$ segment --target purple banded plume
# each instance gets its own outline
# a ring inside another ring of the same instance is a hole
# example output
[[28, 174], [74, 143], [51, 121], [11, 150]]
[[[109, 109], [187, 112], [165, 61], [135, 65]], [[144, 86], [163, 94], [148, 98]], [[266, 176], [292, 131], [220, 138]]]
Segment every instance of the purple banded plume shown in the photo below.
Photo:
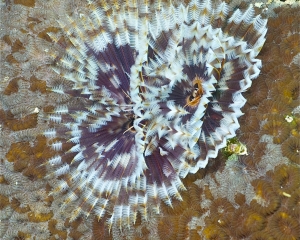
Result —
[[[67, 43], [63, 55], [55, 55], [55, 70], [68, 84], [54, 85], [51, 91], [69, 96], [69, 100], [58, 105], [48, 117], [53, 127], [44, 133], [53, 149], [59, 152], [64, 144], [71, 142], [72, 146], [64, 155], [58, 154], [47, 161], [47, 165], [55, 166], [51, 177], [57, 177], [60, 181], [53, 193], [64, 192], [64, 205], [75, 201], [79, 206], [73, 211], [72, 220], [82, 214], [87, 216], [92, 213], [101, 219], [109, 208], [109, 224], [129, 225], [135, 222], [138, 212], [147, 220], [147, 212], [154, 210], [159, 212], [160, 200], [172, 207], [172, 199], [182, 200], [180, 192], [185, 189], [181, 179], [207, 165], [209, 159], [217, 156], [218, 150], [226, 145], [227, 139], [234, 137], [239, 126], [238, 117], [242, 115], [241, 108], [247, 100], [241, 94], [251, 86], [252, 80], [258, 76], [262, 62], [256, 58], [264, 43], [267, 21], [259, 15], [255, 16], [252, 5], [244, 11], [238, 9], [233, 12], [225, 2], [221, 3], [215, 8], [209, 0], [202, 1], [194, 0], [187, 5], [158, 1], [150, 4], [147, 0], [129, 1], [124, 2], [120, 1], [110, 5], [103, 2], [89, 1], [89, 13], [58, 20]], [[72, 161], [66, 161], [66, 154], [73, 154]], [[58, 43], [58, 38], [51, 34], [52, 39]]]

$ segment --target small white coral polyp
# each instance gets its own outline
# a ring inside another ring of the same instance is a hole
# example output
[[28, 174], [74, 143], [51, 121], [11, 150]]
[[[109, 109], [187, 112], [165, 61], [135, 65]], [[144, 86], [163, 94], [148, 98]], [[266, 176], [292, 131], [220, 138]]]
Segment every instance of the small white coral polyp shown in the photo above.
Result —
[[[169, 3], [154, 3], [150, 6], [148, 1], [128, 1], [111, 5], [89, 1], [89, 15], [81, 15], [80, 19], [72, 18], [58, 20], [63, 32], [70, 42], [62, 57], [56, 57], [54, 70], [62, 77], [72, 83], [72, 87], [55, 86], [52, 91], [71, 96], [69, 101], [56, 107], [53, 113], [49, 114], [49, 118], [54, 124], [54, 128], [47, 130], [44, 134], [49, 138], [65, 139], [51, 144], [58, 152], [66, 141], [75, 144], [70, 150], [75, 156], [71, 163], [64, 161], [64, 156], [59, 155], [49, 160], [47, 164], [56, 166], [52, 176], [59, 177], [60, 182], [55, 191], [68, 191], [65, 202], [79, 201], [81, 206], [74, 210], [72, 220], [82, 213], [88, 215], [92, 212], [100, 218], [104, 216], [106, 210], [110, 205], [111, 215], [107, 223], [129, 224], [134, 223], [138, 212], [146, 219], [148, 207], [159, 211], [160, 198], [168, 205], [172, 205], [172, 197], [181, 200], [180, 190], [186, 189], [180, 180], [190, 173], [194, 173], [207, 165], [209, 159], [216, 157], [219, 149], [225, 147], [227, 139], [234, 137], [239, 125], [237, 118], [242, 115], [240, 109], [246, 102], [241, 93], [251, 86], [252, 80], [258, 76], [262, 61], [255, 58], [264, 44], [267, 20], [255, 15], [252, 5], [245, 11], [236, 10], [228, 17], [230, 9], [224, 1], [215, 9], [209, 0], [201, 1], [195, 0], [186, 5], [173, 5]], [[75, 104], [72, 98], [82, 100], [80, 104]]]

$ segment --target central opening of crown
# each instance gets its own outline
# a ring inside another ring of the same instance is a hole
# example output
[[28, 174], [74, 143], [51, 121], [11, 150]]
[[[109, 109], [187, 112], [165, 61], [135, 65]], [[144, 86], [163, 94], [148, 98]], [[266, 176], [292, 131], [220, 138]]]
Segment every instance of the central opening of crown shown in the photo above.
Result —
[[193, 89], [192, 89], [191, 93], [186, 99], [186, 106], [192, 107], [196, 107], [198, 105], [203, 94], [202, 79], [196, 75], [192, 82]]

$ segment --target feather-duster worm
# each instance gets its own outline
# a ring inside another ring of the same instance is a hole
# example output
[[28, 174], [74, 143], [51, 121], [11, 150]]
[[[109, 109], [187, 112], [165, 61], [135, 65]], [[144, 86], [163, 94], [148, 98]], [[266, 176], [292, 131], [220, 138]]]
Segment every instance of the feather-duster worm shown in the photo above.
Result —
[[[129, 225], [135, 222], [139, 211], [146, 220], [149, 209], [159, 212], [160, 199], [172, 207], [172, 198], [182, 199], [179, 191], [186, 189], [181, 181], [188, 173], [194, 173], [207, 165], [209, 159], [217, 156], [218, 150], [226, 145], [227, 139], [232, 138], [239, 127], [238, 118], [242, 113], [240, 109], [246, 101], [242, 94], [251, 86], [252, 80], [258, 76], [262, 61], [256, 58], [264, 43], [266, 31], [266, 20], [259, 15], [255, 16], [253, 6], [244, 11], [236, 10], [229, 15], [229, 6], [223, 2], [215, 8], [209, 0], [203, 1], [195, 0], [186, 5], [167, 3], [129, 0], [124, 3], [116, 1], [111, 5], [104, 2], [89, 2], [89, 13], [80, 15], [79, 19], [69, 17], [67, 21], [58, 20], [66, 40], [64, 43], [52, 33], [51, 38], [65, 49], [64, 55], [55, 55], [54, 70], [70, 84], [59, 84], [52, 87], [53, 92], [68, 96], [68, 101], [57, 106], [49, 115], [49, 120], [53, 123], [53, 127], [44, 133], [53, 149], [60, 153], [66, 144], [72, 143], [72, 147], [63, 154], [58, 154], [47, 161], [47, 165], [55, 167], [50, 177], [58, 177], [60, 182], [54, 192], [65, 192], [64, 205], [76, 200], [81, 204], [74, 210], [72, 220], [82, 213], [88, 216], [92, 211], [100, 220], [109, 207], [111, 215], [108, 219], [108, 224]], [[72, 157], [71, 161], [66, 157], [69, 153]]]

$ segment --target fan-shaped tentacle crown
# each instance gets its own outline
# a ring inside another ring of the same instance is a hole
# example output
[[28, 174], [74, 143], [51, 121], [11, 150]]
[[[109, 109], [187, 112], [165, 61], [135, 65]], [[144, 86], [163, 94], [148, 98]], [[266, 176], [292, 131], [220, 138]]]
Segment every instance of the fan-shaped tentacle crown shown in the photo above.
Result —
[[256, 58], [265, 41], [266, 27], [266, 20], [254, 15], [254, 10], [252, 6], [243, 12], [237, 9], [228, 17], [230, 9], [226, 3], [222, 3], [215, 9], [209, 1], [192, 0], [188, 5], [156, 2], [150, 6], [148, 1], [128, 1], [124, 3], [110, 5], [90, 1], [90, 13], [78, 19], [70, 18], [66, 21], [58, 21], [70, 44], [65, 47], [65, 55], [56, 58], [54, 70], [61, 76], [72, 83], [72, 88], [56, 86], [51, 90], [80, 100], [81, 104], [71, 101], [57, 106], [49, 116], [50, 121], [54, 122], [54, 127], [44, 133], [48, 138], [63, 139], [52, 141], [52, 147], [59, 151], [66, 141], [74, 143], [68, 152], [74, 155], [71, 162], [66, 161], [63, 155], [58, 155], [49, 160], [47, 164], [56, 166], [52, 176], [63, 176], [55, 191], [68, 191], [65, 203], [77, 200], [81, 203], [74, 211], [73, 219], [82, 212], [88, 214], [92, 211], [101, 219], [109, 205], [113, 209], [109, 223], [131, 224], [135, 220], [139, 210], [146, 219], [148, 206], [152, 206], [158, 211], [159, 199], [172, 206], [172, 198], [181, 199], [179, 191], [185, 189], [180, 179], [206, 166], [210, 158], [216, 158], [219, 149], [225, 147], [227, 139], [232, 138], [239, 127], [238, 118], [242, 113], [240, 109], [246, 102], [241, 93], [250, 87], [252, 80], [258, 76], [261, 61]]

